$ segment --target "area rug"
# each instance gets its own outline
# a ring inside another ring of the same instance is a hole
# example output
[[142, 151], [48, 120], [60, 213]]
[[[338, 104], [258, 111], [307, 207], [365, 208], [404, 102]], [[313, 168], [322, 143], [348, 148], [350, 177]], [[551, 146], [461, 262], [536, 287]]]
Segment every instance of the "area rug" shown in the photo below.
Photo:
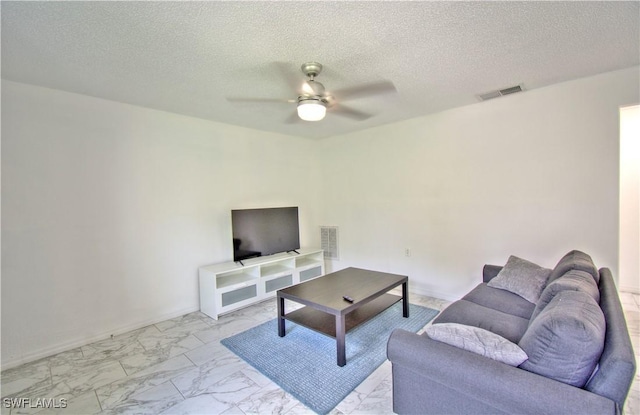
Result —
[[286, 320], [286, 335], [282, 338], [278, 337], [277, 318], [233, 336], [224, 339], [220, 342], [248, 363], [319, 415], [328, 413], [377, 368], [386, 360], [386, 347], [388, 338], [394, 329], [399, 328], [414, 332], [418, 331], [437, 315], [438, 311], [416, 305], [410, 303], [410, 318], [402, 318], [401, 301], [372, 319], [349, 332], [346, 337], [346, 352], [347, 364], [343, 367], [339, 367], [336, 362], [336, 343], [334, 339]]

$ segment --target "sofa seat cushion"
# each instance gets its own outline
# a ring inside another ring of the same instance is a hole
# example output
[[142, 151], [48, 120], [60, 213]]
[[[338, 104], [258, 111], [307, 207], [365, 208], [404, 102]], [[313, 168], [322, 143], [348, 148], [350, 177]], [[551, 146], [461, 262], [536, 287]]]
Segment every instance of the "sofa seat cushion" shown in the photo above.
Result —
[[454, 323], [431, 324], [425, 332], [428, 337], [450, 345], [459, 348], [472, 352], [515, 367], [520, 365], [527, 359], [527, 355], [519, 346], [496, 334], [487, 330], [481, 328]]
[[481, 328], [492, 332], [501, 336], [514, 343], [518, 343], [527, 329], [529, 320], [487, 307], [465, 300], [458, 300], [450, 305], [444, 310], [439, 315], [433, 322], [433, 324], [444, 323], [457, 323]]
[[583, 252], [576, 250], [572, 250], [561, 259], [552, 271], [548, 279], [547, 284], [552, 282], [568, 272], [569, 271], [574, 269], [584, 271], [592, 275], [596, 283], [599, 284], [599, 279], [600, 277], [599, 272], [589, 255]]
[[591, 296], [583, 292], [566, 290], [558, 293], [545, 308], [533, 321], [518, 344], [528, 356], [528, 360], [520, 365], [522, 369], [578, 387], [583, 387], [591, 376], [601, 356], [604, 346], [606, 325], [603, 312]]
[[475, 303], [479, 305], [509, 314], [527, 319], [530, 319], [536, 305], [526, 300], [520, 296], [505, 290], [491, 287], [486, 283], [481, 283], [461, 299]]
[[597, 304], [600, 300], [600, 291], [592, 275], [587, 272], [574, 269], [572, 269], [559, 278], [549, 283], [543, 291], [532, 315], [530, 324], [559, 292], [567, 290], [578, 291], [584, 292], [591, 296]]
[[496, 277], [492, 279], [488, 282], [488, 286], [509, 291], [522, 297], [526, 300], [535, 304], [538, 300], [546, 284], [552, 270], [545, 268], [526, 260], [512, 255]]

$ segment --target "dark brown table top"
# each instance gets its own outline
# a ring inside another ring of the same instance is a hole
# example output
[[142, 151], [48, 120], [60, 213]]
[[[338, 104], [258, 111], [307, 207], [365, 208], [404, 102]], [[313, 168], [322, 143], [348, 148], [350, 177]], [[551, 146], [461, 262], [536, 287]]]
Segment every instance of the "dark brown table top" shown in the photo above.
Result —
[[[343, 313], [375, 298], [394, 287], [408, 280], [407, 276], [355, 268], [348, 268], [305, 282], [279, 290], [277, 295], [307, 305], [312, 305], [316, 308], [331, 314]], [[343, 299], [344, 294], [350, 296], [355, 301], [351, 304]]]

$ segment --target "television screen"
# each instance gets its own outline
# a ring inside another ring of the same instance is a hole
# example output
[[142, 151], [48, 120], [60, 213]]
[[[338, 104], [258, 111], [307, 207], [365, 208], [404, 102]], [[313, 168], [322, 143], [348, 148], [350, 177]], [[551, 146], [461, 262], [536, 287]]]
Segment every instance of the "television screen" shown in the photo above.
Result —
[[298, 206], [297, 207], [232, 210], [232, 228], [234, 252], [234, 261], [241, 261], [249, 258], [296, 250], [300, 248], [299, 235]]

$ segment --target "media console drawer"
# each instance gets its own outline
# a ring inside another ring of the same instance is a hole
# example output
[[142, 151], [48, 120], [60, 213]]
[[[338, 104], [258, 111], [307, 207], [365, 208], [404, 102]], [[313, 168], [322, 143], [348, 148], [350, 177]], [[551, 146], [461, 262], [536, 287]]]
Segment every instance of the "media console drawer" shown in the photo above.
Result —
[[293, 273], [279, 277], [269, 280], [265, 282], [265, 290], [267, 293], [274, 292], [282, 288], [293, 285]]
[[319, 276], [323, 275], [323, 267], [321, 266], [317, 266], [301, 271], [300, 272], [300, 282], [303, 282]]
[[221, 303], [222, 307], [226, 307], [245, 300], [252, 298], [257, 297], [257, 285], [252, 285], [224, 293], [221, 294]]

